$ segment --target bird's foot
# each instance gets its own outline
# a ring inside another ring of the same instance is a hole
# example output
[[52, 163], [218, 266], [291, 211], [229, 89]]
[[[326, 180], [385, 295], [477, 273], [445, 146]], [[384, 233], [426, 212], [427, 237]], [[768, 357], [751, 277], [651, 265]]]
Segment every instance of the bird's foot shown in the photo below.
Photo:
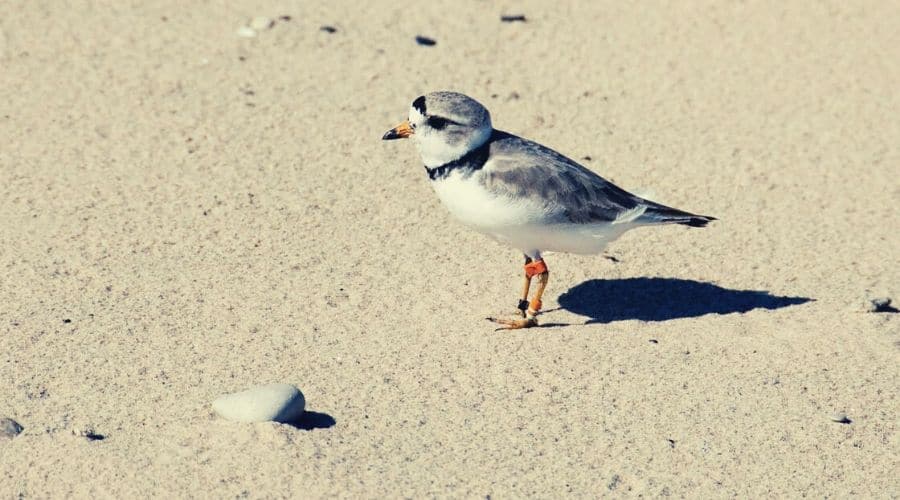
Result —
[[529, 307], [529, 302], [526, 300], [520, 300], [514, 313], [517, 316], [523, 318], [527, 316], [527, 311]]
[[501, 325], [497, 330], [518, 329], [528, 328], [538, 326], [538, 323], [535, 317], [530, 315], [523, 318], [514, 318], [510, 319], [489, 317], [485, 319], [494, 323]]

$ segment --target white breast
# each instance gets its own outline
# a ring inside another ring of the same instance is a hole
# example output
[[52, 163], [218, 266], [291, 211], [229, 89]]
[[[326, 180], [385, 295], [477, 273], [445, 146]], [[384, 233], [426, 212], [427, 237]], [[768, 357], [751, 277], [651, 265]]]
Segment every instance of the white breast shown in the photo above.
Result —
[[458, 172], [453, 172], [446, 177], [432, 181], [432, 185], [440, 199], [453, 216], [466, 225], [503, 243], [521, 250], [529, 256], [536, 257], [547, 251], [593, 254], [599, 253], [608, 243], [636, 225], [627, 220], [622, 223], [576, 224], [555, 224], [552, 211], [539, 200], [498, 196], [485, 189], [479, 181], [480, 172], [476, 172], [467, 177]]
[[441, 201], [454, 216], [465, 224], [485, 233], [492, 233], [505, 227], [539, 223], [547, 218], [547, 212], [542, 203], [522, 198], [514, 198], [496, 195], [487, 190], [478, 180], [482, 172], [475, 172], [468, 176], [456, 171], [443, 178], [432, 181], [432, 185]]

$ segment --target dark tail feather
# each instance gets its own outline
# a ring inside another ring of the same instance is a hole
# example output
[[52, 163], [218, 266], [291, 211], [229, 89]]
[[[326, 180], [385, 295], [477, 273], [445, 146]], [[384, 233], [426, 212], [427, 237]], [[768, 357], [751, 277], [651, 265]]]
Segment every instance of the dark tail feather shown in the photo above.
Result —
[[649, 207], [641, 218], [647, 218], [657, 223], [667, 224], [671, 223], [684, 225], [692, 227], [705, 227], [709, 222], [717, 220], [715, 217], [691, 214], [680, 210], [659, 205], [661, 206], [657, 206]]
[[705, 227], [709, 222], [714, 221], [719, 219], [709, 216], [694, 216], [686, 221], [680, 221], [676, 223], [680, 224], [685, 225], [692, 227]]

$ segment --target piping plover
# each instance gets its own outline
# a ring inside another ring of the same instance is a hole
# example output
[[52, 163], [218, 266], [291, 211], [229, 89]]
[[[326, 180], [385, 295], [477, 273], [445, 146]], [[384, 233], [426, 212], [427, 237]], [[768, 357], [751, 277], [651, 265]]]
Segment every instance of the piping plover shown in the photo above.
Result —
[[[441, 91], [418, 97], [412, 103], [407, 120], [383, 135], [383, 141], [411, 137], [419, 152], [432, 185], [442, 202], [456, 218], [466, 225], [501, 242], [518, 249], [525, 254], [525, 280], [518, 306], [519, 317], [511, 319], [489, 319], [508, 328], [523, 328], [537, 325], [536, 317], [542, 306], [541, 299], [548, 281], [548, 268], [541, 254], [554, 251], [581, 254], [598, 254], [609, 243], [628, 230], [648, 225], [679, 224], [701, 228], [716, 218], [697, 215], [662, 205], [627, 192], [574, 161], [540, 144], [493, 128], [489, 111], [476, 100], [460, 93]], [[529, 303], [528, 297], [531, 281], [536, 275], [539, 286]]]

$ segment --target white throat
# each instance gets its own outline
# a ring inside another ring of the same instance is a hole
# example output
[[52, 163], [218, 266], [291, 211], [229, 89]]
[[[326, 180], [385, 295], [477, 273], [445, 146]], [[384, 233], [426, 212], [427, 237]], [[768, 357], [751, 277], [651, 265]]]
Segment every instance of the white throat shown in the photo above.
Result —
[[[445, 135], [433, 130], [422, 127], [418, 127], [412, 138], [425, 165], [430, 168], [438, 167], [458, 159], [481, 146], [490, 138], [493, 129], [489, 121], [481, 128], [466, 137], [459, 137], [457, 142], [448, 142]], [[414, 108], [410, 108], [409, 121], [413, 123], [421, 123], [426, 119]]]
[[425, 165], [430, 168], [438, 167], [461, 158], [470, 152], [483, 145], [490, 137], [491, 133], [489, 128], [480, 130], [466, 141], [462, 141], [457, 144], [450, 144], [435, 135], [419, 137], [415, 142], [416, 146]]

